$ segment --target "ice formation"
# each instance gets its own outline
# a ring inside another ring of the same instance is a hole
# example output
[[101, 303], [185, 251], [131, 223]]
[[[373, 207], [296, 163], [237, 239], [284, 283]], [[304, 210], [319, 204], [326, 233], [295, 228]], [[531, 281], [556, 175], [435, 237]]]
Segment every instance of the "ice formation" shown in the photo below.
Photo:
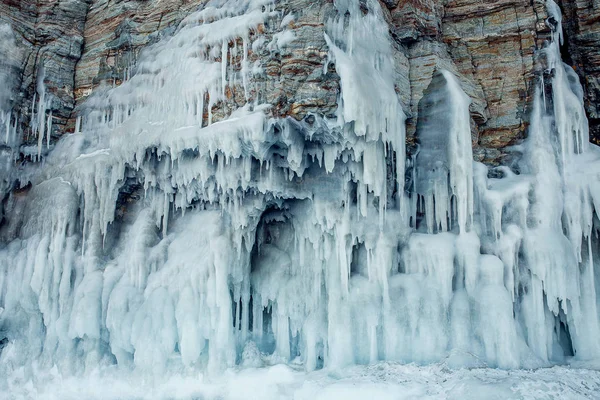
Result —
[[[3, 89], [0, 92], [0, 197], [4, 198], [9, 193], [14, 176], [12, 165], [18, 154], [20, 142], [20, 138], [17, 132], [17, 116], [13, 114], [12, 110], [13, 94], [16, 80], [13, 66], [8, 60], [0, 59], [0, 85]], [[10, 25], [0, 24], [0, 53], [6, 57], [11, 56], [13, 60], [18, 51], [12, 30]], [[4, 217], [3, 205], [0, 201], [0, 218]]]
[[[187, 367], [217, 370], [234, 365], [299, 362], [308, 370], [384, 360], [427, 363], [447, 358], [453, 366], [486, 365], [507, 368], [542, 366], [570, 361], [600, 359], [598, 240], [600, 193], [600, 149], [589, 144], [581, 87], [572, 70], [560, 61], [560, 13], [552, 0], [547, 3], [555, 36], [539, 54], [546, 72], [539, 82], [529, 133], [518, 174], [505, 166], [493, 170], [472, 160], [469, 99], [452, 73], [438, 70], [423, 99], [418, 131], [419, 150], [412, 160], [406, 160], [404, 115], [394, 87], [394, 68], [388, 31], [378, 1], [366, 1], [368, 12], [362, 11], [358, 0], [335, 0], [338, 13], [327, 22], [325, 36], [342, 87], [336, 117], [317, 116], [313, 125], [272, 117], [255, 78], [262, 66], [249, 64], [249, 51], [289, 44], [294, 35], [284, 32], [268, 43], [258, 34], [258, 26], [271, 18], [290, 22], [294, 17], [277, 15], [271, 0], [216, 0], [184, 20], [173, 35], [144, 49], [130, 77], [119, 86], [98, 89], [79, 112], [76, 133], [63, 137], [43, 160], [42, 168], [27, 176], [33, 187], [26, 193], [13, 191], [7, 199], [0, 252], [0, 368], [8, 370], [36, 362], [72, 373], [105, 363], [157, 373]], [[43, 78], [38, 83], [34, 126], [40, 153], [52, 119], [45, 109]], [[0, 117], [6, 124], [6, 137], [16, 138], [14, 120], [4, 108]], [[238, 88], [244, 104], [232, 109], [227, 96]]]

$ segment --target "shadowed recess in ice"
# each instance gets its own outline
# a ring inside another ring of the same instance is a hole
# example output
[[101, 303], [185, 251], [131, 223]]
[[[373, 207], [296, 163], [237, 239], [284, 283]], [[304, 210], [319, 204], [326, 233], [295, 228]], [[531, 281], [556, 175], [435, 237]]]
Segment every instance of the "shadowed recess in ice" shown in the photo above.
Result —
[[[523, 154], [517, 173], [503, 166], [492, 169], [472, 161], [469, 103], [456, 77], [446, 71], [437, 71], [421, 102], [417, 129], [418, 151], [407, 160], [405, 148], [405, 119], [394, 85], [394, 70], [388, 30], [378, 1], [335, 0], [336, 11], [323, 28], [331, 62], [340, 77], [341, 92], [336, 116], [316, 116], [313, 124], [273, 117], [253, 76], [262, 73], [261, 61], [250, 64], [249, 52], [274, 45], [261, 38], [259, 26], [278, 16], [270, 0], [218, 0], [186, 18], [172, 35], [144, 49], [125, 83], [97, 90], [80, 111], [76, 133], [62, 138], [45, 157], [42, 152], [46, 119], [43, 78], [38, 85], [34, 126], [43, 166], [20, 181], [33, 183], [29, 192], [13, 191], [6, 201], [0, 253], [0, 368], [8, 371], [33, 361], [72, 373], [105, 363], [159, 373], [183, 367], [217, 370], [237, 364], [251, 367], [275, 363], [301, 363], [308, 370], [384, 360], [425, 363], [446, 359], [453, 366], [534, 367], [600, 359], [598, 239], [600, 196], [600, 150], [589, 142], [581, 88], [574, 72], [560, 60], [560, 12], [552, 1], [547, 2], [555, 37], [538, 54], [545, 73], [539, 77], [528, 139], [520, 146]], [[0, 97], [8, 150], [17, 136], [9, 104]], [[232, 105], [230, 94], [234, 89], [243, 94], [243, 104]]]

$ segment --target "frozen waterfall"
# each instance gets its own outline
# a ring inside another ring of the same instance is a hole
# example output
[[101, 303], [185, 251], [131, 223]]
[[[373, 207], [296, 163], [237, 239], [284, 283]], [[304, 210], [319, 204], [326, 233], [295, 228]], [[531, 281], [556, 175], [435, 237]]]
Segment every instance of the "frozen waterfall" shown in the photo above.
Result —
[[[394, 68], [389, 33], [378, 1], [367, 0], [365, 13], [357, 0], [335, 0], [336, 14], [327, 22], [324, 35], [342, 88], [335, 116], [314, 116], [314, 123], [274, 117], [260, 96], [263, 67], [248, 54], [295, 39], [285, 33], [269, 42], [261, 38], [259, 26], [278, 17], [272, 0], [215, 0], [183, 21], [173, 35], [144, 48], [131, 75], [120, 86], [99, 88], [79, 110], [76, 133], [64, 136], [46, 156], [44, 131], [53, 118], [45, 112], [43, 79], [38, 86], [34, 126], [39, 139], [37, 153], [43, 161], [19, 179], [24, 187], [11, 191], [4, 204], [5, 221], [0, 228], [0, 372], [36, 364], [74, 374], [99, 365], [115, 364], [156, 374], [187, 367], [217, 371], [233, 365], [252, 366], [279, 363], [300, 363], [307, 370], [386, 360], [426, 363], [447, 359], [454, 366], [532, 367], [600, 359], [600, 239], [600, 149], [589, 143], [581, 86], [575, 73], [560, 59], [560, 12], [552, 0], [547, 4], [555, 36], [538, 54], [544, 70], [538, 81], [528, 138], [520, 147], [523, 155], [516, 170], [473, 163], [469, 100], [452, 72], [437, 71], [419, 106], [418, 152], [406, 160], [405, 117], [394, 86]], [[1, 170], [11, 174], [12, 149], [18, 146], [17, 123], [5, 101], [0, 97]], [[11, 188], [0, 179], [1, 195]]]

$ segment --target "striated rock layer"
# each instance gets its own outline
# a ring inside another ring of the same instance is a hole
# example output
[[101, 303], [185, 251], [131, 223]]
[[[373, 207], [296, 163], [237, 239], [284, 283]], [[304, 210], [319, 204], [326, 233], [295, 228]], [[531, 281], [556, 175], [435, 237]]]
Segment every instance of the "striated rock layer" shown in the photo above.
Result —
[[566, 41], [563, 51], [565, 62], [569, 63], [578, 74], [583, 84], [586, 97], [586, 109], [590, 123], [590, 132], [595, 143], [599, 143], [600, 137], [600, 56], [598, 49], [600, 45], [600, 2], [593, 0], [584, 1], [576, 0], [564, 0], [559, 2], [565, 15], [564, 22], [566, 37]]
[[[510, 162], [515, 156], [507, 157], [507, 148], [525, 137], [532, 94], [532, 78], [535, 71], [534, 51], [549, 37], [544, 1], [527, 2], [504, 0], [483, 3], [469, 0], [443, 2], [431, 0], [390, 1], [383, 1], [385, 18], [393, 38], [397, 89], [408, 117], [408, 137], [411, 144], [418, 115], [418, 103], [435, 69], [442, 68], [457, 73], [472, 101], [474, 155], [476, 159], [488, 163]], [[74, 100], [80, 104], [100, 83], [120, 84], [134, 65], [141, 48], [171, 34], [176, 25], [189, 13], [205, 6], [207, 1], [68, 1], [50, 6], [28, 7], [7, 0], [1, 3], [0, 20], [11, 24], [18, 37], [22, 51], [15, 61], [19, 66], [20, 94], [17, 99], [25, 139], [34, 142], [30, 121], [31, 105], [40, 64], [47, 64], [44, 77], [50, 97], [47, 112], [53, 111], [53, 136], [75, 131]], [[274, 112], [300, 120], [310, 113], [329, 115], [334, 111], [339, 87], [339, 79], [333, 70], [329, 75], [321, 72], [327, 54], [327, 47], [321, 33], [323, 24], [333, 11], [333, 3], [295, 0], [277, 2], [276, 9], [284, 13], [291, 12], [295, 17], [286, 23], [296, 38], [283, 49], [271, 48], [249, 56], [267, 66], [261, 94], [277, 107]], [[596, 133], [597, 47], [598, 16], [589, 2], [563, 1], [570, 58], [566, 60], [578, 66], [586, 95], [586, 109], [591, 120], [592, 135]], [[280, 19], [260, 28], [266, 40], [283, 30]], [[235, 93], [229, 93], [232, 103], [240, 104]]]

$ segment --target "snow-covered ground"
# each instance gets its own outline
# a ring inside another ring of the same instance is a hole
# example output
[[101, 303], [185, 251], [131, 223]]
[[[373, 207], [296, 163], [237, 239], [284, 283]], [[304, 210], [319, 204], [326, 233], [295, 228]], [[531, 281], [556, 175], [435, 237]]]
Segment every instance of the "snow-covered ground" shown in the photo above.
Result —
[[76, 399], [121, 400], [138, 399], [257, 400], [333, 400], [442, 399], [600, 399], [600, 372], [595, 370], [570, 368], [565, 366], [534, 370], [515, 370], [511, 371], [487, 368], [469, 369], [450, 369], [444, 363], [428, 366], [404, 365], [389, 363], [380, 363], [369, 366], [356, 366], [337, 371], [325, 370], [307, 373], [282, 365], [256, 369], [230, 370], [217, 377], [208, 377], [198, 373], [173, 376], [124, 375], [114, 370], [96, 371], [84, 377], [62, 377], [54, 371], [43, 373], [36, 371], [33, 379], [22, 379], [32, 371], [21, 370], [21, 376], [15, 374], [0, 384], [0, 399], [50, 399], [65, 400]]

